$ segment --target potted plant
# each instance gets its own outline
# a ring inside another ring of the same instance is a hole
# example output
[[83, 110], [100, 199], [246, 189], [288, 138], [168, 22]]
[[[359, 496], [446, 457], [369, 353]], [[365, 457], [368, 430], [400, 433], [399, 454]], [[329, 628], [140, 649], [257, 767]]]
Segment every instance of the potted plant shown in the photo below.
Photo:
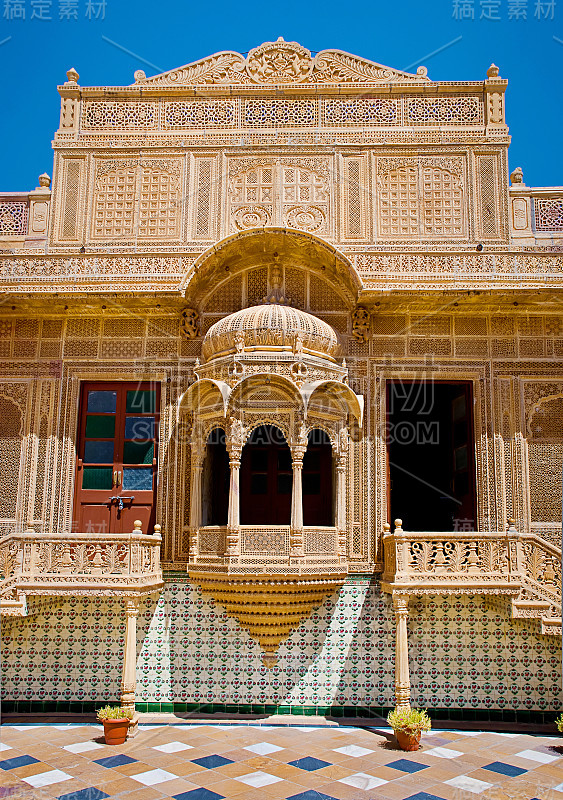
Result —
[[563, 713], [561, 713], [558, 719], [555, 720], [555, 723], [560, 733], [563, 734]]
[[389, 713], [387, 719], [393, 730], [400, 748], [405, 751], [415, 751], [419, 749], [420, 740], [422, 731], [429, 731], [431, 728], [431, 721], [425, 710], [412, 709], [408, 708], [397, 708]]
[[109, 745], [117, 745], [122, 744], [126, 741], [130, 721], [133, 717], [134, 713], [133, 709], [126, 709], [119, 706], [112, 706], [108, 705], [99, 709], [97, 713], [97, 718], [103, 723], [105, 742]]

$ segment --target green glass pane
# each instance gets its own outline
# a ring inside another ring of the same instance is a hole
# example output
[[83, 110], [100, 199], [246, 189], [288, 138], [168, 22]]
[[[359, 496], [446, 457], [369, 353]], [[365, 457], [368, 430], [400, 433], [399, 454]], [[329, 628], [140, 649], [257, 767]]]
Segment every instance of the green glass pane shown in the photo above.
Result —
[[131, 413], [154, 413], [156, 410], [156, 392], [153, 390], [127, 390], [126, 405], [126, 412]]
[[113, 472], [112, 468], [98, 467], [83, 467], [83, 476], [82, 489], [97, 489], [104, 490], [111, 489], [113, 484]]
[[124, 447], [123, 464], [152, 464], [154, 453], [154, 442], [130, 442], [128, 441], [124, 443]]
[[86, 422], [86, 437], [91, 438], [113, 438], [115, 435], [115, 416], [109, 416], [87, 415]]

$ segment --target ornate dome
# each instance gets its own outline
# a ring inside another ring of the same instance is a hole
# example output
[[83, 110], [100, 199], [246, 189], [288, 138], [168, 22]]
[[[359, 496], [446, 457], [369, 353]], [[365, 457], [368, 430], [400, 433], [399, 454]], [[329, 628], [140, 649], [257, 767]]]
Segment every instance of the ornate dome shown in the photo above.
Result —
[[334, 361], [339, 354], [339, 345], [337, 335], [330, 325], [310, 314], [288, 306], [272, 303], [246, 308], [225, 317], [211, 326], [203, 341], [202, 354], [205, 360], [234, 353], [239, 353], [259, 351], [288, 352], [298, 352]]

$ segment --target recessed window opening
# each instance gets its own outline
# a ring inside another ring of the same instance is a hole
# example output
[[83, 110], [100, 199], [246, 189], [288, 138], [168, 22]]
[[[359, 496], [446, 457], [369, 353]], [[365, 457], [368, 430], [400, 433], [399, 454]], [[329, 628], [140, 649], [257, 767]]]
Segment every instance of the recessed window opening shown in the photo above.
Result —
[[263, 425], [255, 428], [242, 451], [241, 465], [240, 520], [243, 525], [263, 524], [282, 525], [290, 525], [292, 486], [292, 461], [290, 449], [281, 430], [274, 425]]
[[206, 445], [206, 452], [203, 466], [202, 481], [202, 526], [223, 526], [227, 524], [230, 475], [229, 464], [229, 457], [226, 445], [225, 431], [220, 428], [215, 428], [209, 434]]
[[303, 460], [302, 483], [303, 505], [303, 518], [305, 526], [334, 526], [334, 472], [331, 442], [327, 434], [321, 429], [312, 429], [308, 436], [308, 446]]
[[472, 531], [476, 529], [475, 465], [475, 446], [473, 422], [473, 400], [472, 383], [464, 381], [405, 381], [395, 380], [387, 383], [387, 425], [386, 434], [388, 461], [390, 521], [401, 517], [405, 531]]

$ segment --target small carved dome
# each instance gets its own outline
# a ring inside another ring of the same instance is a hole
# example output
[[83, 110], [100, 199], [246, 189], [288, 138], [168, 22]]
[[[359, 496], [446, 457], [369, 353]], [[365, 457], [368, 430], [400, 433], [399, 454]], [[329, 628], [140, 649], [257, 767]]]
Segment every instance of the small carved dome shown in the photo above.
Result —
[[303, 354], [314, 356], [334, 361], [339, 354], [339, 345], [337, 335], [331, 326], [312, 315], [291, 307], [272, 303], [246, 308], [234, 313], [213, 324], [205, 335], [202, 348], [202, 355], [207, 360], [237, 352], [246, 353], [258, 351], [289, 352], [302, 350]]

